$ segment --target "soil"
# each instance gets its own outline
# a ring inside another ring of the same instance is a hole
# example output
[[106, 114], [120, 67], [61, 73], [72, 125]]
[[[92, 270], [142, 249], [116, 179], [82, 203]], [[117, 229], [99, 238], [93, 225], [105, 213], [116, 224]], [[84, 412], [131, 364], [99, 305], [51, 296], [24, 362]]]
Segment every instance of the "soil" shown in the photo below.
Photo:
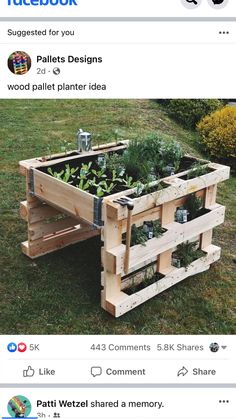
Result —
[[[73, 157], [65, 162], [63, 162], [50, 165], [52, 166], [37, 168], [41, 171], [48, 174], [48, 168], [51, 167], [53, 171], [59, 172], [65, 169], [65, 164], [67, 164], [72, 168], [78, 168], [78, 174], [82, 164], [87, 164], [92, 161], [93, 163], [91, 169], [99, 170], [100, 168], [97, 163], [97, 159], [98, 155], [85, 156], [83, 159], [78, 159], [72, 158], [79, 154], [77, 152], [67, 153], [67, 157]], [[132, 199], [146, 195], [168, 187], [169, 185], [162, 181], [154, 186], [149, 188], [145, 188], [138, 196], [135, 194], [130, 195], [131, 200]], [[184, 157], [181, 160], [180, 167], [178, 173], [190, 169], [196, 160], [194, 158]], [[117, 183], [114, 188], [110, 194], [107, 193], [106, 192], [102, 198], [106, 196], [115, 194], [130, 189], [124, 185]], [[90, 187], [89, 190], [85, 190], [89, 193], [96, 196], [96, 187]], [[78, 183], [78, 179], [72, 179], [70, 183], [71, 185], [76, 187]], [[109, 185], [111, 182], [112, 174], [106, 171], [106, 175], [111, 179], [108, 182]], [[88, 179], [92, 180], [95, 175], [91, 174]], [[160, 174], [160, 177], [165, 177], [166, 175]], [[53, 157], [51, 160], [57, 159], [57, 157]], [[187, 176], [185, 176], [181, 179], [187, 179]], [[104, 149], [100, 151], [102, 155], [103, 153]], [[139, 179], [133, 179], [134, 182]]]

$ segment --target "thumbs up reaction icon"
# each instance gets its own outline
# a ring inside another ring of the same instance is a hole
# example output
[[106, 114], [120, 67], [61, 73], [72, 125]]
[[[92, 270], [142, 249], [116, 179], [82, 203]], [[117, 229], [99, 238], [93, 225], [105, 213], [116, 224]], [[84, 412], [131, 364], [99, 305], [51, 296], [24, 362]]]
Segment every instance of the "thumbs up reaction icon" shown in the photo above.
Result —
[[23, 371], [23, 377], [33, 377], [35, 373], [35, 370], [30, 366], [28, 366], [28, 369], [24, 370]]

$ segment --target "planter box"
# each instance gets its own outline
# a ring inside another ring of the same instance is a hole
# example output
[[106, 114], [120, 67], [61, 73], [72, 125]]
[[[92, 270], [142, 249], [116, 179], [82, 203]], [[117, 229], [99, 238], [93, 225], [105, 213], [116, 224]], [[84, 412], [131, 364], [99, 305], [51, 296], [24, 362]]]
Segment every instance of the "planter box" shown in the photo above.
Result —
[[[224, 221], [225, 208], [216, 203], [217, 184], [229, 178], [229, 167], [213, 163], [208, 164], [210, 172], [202, 176], [192, 179], [187, 179], [188, 170], [162, 179], [165, 188], [133, 199], [134, 189], [130, 189], [106, 197], [102, 199], [55, 178], [47, 174], [47, 168], [67, 163], [75, 167], [82, 160], [88, 161], [96, 158], [99, 154], [108, 152], [121, 150], [127, 148], [127, 141], [117, 144], [110, 144], [93, 148], [92, 152], [80, 154], [73, 152], [68, 155], [56, 155], [49, 158], [38, 158], [20, 162], [20, 171], [26, 178], [27, 201], [21, 202], [21, 215], [28, 223], [28, 241], [22, 244], [23, 252], [32, 258], [42, 255], [71, 244], [100, 234], [104, 243], [102, 250], [102, 259], [103, 263], [102, 282], [104, 288], [102, 292], [102, 307], [116, 317], [121, 315], [187, 277], [205, 270], [220, 257], [220, 249], [212, 245], [212, 229]], [[132, 223], [139, 227], [146, 221], [160, 220], [162, 226], [167, 230], [161, 237], [149, 240], [145, 246], [137, 245], [130, 248], [128, 267], [124, 266], [127, 255], [127, 248], [122, 242], [122, 234], [126, 233], [127, 227], [128, 209], [114, 202], [118, 198], [125, 195], [133, 198]], [[199, 241], [201, 249], [205, 252], [206, 256], [197, 260], [191, 264], [187, 270], [183, 268], [178, 269], [171, 266], [171, 256], [177, 245], [194, 239]], [[192, 192], [203, 199], [203, 207], [208, 210], [197, 218], [184, 224], [175, 223], [175, 216], [176, 208], [184, 204], [187, 198]], [[141, 274], [151, 267], [162, 276], [158, 281], [133, 295], [129, 295], [124, 292], [132, 282], [140, 283], [145, 276]], [[193, 162], [198, 160], [188, 156]]]

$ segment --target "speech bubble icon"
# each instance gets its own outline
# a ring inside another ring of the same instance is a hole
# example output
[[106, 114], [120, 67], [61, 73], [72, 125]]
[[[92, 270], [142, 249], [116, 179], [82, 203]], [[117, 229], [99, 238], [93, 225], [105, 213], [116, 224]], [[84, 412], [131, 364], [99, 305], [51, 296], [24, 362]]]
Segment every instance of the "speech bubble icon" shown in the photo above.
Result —
[[99, 366], [93, 366], [95, 367], [91, 367], [91, 375], [94, 377], [102, 375], [102, 368]]

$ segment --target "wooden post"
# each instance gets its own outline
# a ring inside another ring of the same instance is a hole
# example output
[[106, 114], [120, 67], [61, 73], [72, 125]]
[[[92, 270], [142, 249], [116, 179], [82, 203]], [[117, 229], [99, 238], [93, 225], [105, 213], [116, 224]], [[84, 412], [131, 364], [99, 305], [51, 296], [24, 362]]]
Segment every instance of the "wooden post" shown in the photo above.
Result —
[[104, 251], [103, 258], [104, 270], [103, 274], [104, 286], [104, 290], [102, 293], [102, 307], [108, 311], [111, 311], [112, 309], [107, 302], [112, 298], [112, 300], [121, 293], [121, 274], [117, 275], [109, 272], [107, 268], [107, 263], [106, 252], [110, 249], [121, 244], [122, 240], [122, 223], [119, 221], [109, 217], [109, 202], [104, 202]]
[[[207, 209], [216, 203], [217, 189], [217, 184], [209, 186], [205, 190], [205, 198], [204, 207]], [[203, 249], [207, 247], [212, 243], [213, 231], [212, 229], [211, 229], [201, 234], [200, 241], [200, 248]]]
[[[162, 205], [161, 216], [161, 225], [164, 226], [173, 222], [174, 222], [175, 216], [176, 207], [174, 201], [170, 201], [170, 202], [165, 203]], [[165, 273], [171, 270], [172, 264], [171, 266], [172, 258], [172, 249], [171, 249], [164, 252], [158, 256], [157, 263], [157, 271], [163, 273], [161, 272]]]

